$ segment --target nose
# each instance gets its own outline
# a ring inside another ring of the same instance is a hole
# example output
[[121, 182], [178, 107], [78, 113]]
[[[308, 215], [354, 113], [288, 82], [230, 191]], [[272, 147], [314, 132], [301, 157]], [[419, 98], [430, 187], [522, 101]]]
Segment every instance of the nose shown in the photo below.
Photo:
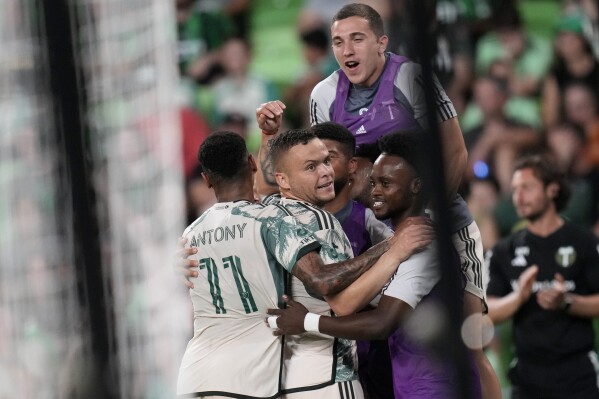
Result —
[[380, 194], [380, 185], [375, 183], [374, 184], [370, 184], [371, 190], [371, 196], [374, 196]]
[[353, 50], [353, 46], [350, 40], [343, 45], [343, 55], [347, 57], [348, 56], [353, 55], [354, 51]]
[[331, 164], [328, 164], [322, 163], [320, 169], [320, 173], [321, 177], [326, 177], [331, 176], [333, 179], [334, 177], [334, 171]]
[[512, 193], [512, 201], [515, 205], [519, 203], [520, 202], [522, 198], [522, 194], [521, 190], [515, 189], [514, 189]]

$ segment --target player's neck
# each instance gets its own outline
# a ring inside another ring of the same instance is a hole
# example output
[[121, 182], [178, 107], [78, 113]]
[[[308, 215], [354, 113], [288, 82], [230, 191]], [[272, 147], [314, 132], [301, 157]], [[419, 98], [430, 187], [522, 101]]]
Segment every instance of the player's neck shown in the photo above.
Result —
[[323, 205], [322, 208], [333, 214], [338, 212], [345, 207], [350, 200], [351, 188], [347, 183], [340, 191], [339, 193], [335, 193], [335, 198], [329, 202]]
[[420, 216], [424, 214], [424, 207], [420, 204], [414, 203], [411, 207], [400, 213], [391, 217], [391, 221], [394, 228], [397, 228], [403, 221], [409, 217]]
[[225, 187], [214, 187], [215, 191], [215, 195], [218, 202], [231, 202], [235, 201], [246, 200], [251, 202], [255, 202], [254, 192], [252, 184], [244, 183], [240, 183], [238, 184], [232, 184]]
[[527, 228], [530, 232], [538, 236], [545, 237], [550, 235], [563, 226], [564, 222], [563, 218], [554, 210], [549, 210], [538, 218], [529, 221]]

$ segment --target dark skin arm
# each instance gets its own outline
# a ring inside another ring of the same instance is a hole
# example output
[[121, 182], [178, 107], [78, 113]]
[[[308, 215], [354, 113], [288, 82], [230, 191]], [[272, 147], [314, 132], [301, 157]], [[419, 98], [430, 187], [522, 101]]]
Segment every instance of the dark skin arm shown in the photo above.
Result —
[[180, 249], [175, 253], [173, 263], [173, 272], [179, 276], [179, 278], [188, 289], [194, 289], [194, 284], [188, 279], [190, 278], [198, 276], [198, 261], [190, 257], [198, 252], [196, 247], [184, 247], [188, 239], [181, 237], [179, 241]]
[[[321, 316], [319, 322], [319, 331], [324, 334], [347, 339], [378, 340], [387, 339], [396, 329], [401, 326], [413, 309], [406, 303], [396, 298], [383, 295], [376, 309], [341, 317], [335, 317]], [[305, 332], [304, 327], [304, 318], [308, 311], [302, 304], [294, 301], [285, 295], [283, 298], [287, 304], [286, 309], [268, 309], [268, 315], [278, 315], [277, 324], [278, 328], [272, 331], [274, 335], [293, 335]]]

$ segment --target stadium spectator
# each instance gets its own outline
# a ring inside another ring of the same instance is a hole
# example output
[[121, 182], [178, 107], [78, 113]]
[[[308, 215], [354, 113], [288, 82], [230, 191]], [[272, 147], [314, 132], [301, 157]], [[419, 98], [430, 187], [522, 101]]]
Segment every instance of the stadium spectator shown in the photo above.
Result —
[[534, 129], [507, 116], [505, 112], [505, 107], [509, 97], [509, 91], [506, 80], [490, 77], [480, 77], [475, 81], [473, 93], [474, 102], [482, 112], [482, 119], [479, 125], [465, 132], [464, 139], [469, 152], [469, 159], [466, 176], [470, 180], [475, 177], [482, 178], [493, 175], [499, 183], [501, 196], [509, 194], [511, 177], [514, 162], [525, 150], [530, 149], [540, 144], [540, 136]]
[[[238, 38], [231, 38], [222, 46], [221, 61], [225, 71], [225, 76], [216, 82], [212, 87], [212, 92], [214, 99], [214, 109], [217, 121], [221, 121], [226, 114], [237, 113], [243, 115], [248, 121], [253, 120], [257, 106], [271, 98], [276, 98], [277, 94], [274, 85], [269, 81], [250, 72], [249, 67], [251, 59], [251, 49], [248, 41]], [[259, 132], [251, 124], [248, 135], [248, 145], [251, 152], [256, 151], [259, 140]]]
[[550, 67], [552, 56], [551, 48], [548, 40], [542, 36], [536, 35], [528, 31], [522, 21], [515, 2], [510, 1], [497, 9], [494, 15], [494, 30], [479, 39], [476, 49], [476, 69], [479, 76], [488, 74], [506, 79], [511, 95], [509, 107], [511, 112], [510, 116], [536, 127], [540, 127], [540, 112], [537, 102], [541, 83]]
[[222, 13], [198, 10], [198, 0], [175, 0], [176, 7], [178, 47], [178, 59], [181, 75], [187, 77], [200, 84], [207, 84], [223, 73], [219, 57], [219, 50], [226, 40], [234, 35], [235, 27], [230, 19]]
[[564, 95], [565, 87], [574, 83], [580, 83], [588, 86], [594, 93], [595, 97], [599, 98], [599, 63], [593, 53], [593, 49], [583, 34], [583, 20], [579, 17], [571, 16], [562, 18], [556, 26], [556, 36], [554, 40], [554, 46], [555, 56], [554, 65], [544, 80], [541, 102], [544, 127], [550, 127], [564, 121], [564, 111], [560, 100]]

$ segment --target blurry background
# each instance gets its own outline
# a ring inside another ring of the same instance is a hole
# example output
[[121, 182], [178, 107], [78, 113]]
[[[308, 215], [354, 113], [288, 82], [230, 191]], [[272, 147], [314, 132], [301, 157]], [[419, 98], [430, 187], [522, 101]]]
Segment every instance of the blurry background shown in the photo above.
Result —
[[[331, 18], [346, 0], [39, 0], [0, 0], [0, 326], [0, 398], [172, 398], [180, 358], [192, 331], [187, 293], [171, 272], [171, 258], [184, 227], [215, 201], [213, 193], [202, 182], [195, 155], [201, 142], [214, 129], [229, 129], [245, 136], [251, 149], [256, 151], [260, 138], [253, 115], [260, 103], [278, 98], [288, 105], [285, 122], [288, 128], [308, 125], [308, 97], [314, 85], [338, 67], [330, 51], [329, 26]], [[548, 151], [569, 176], [575, 194], [564, 216], [599, 233], [598, 213], [599, 193], [599, 0], [440, 0], [427, 2], [430, 21], [426, 38], [415, 34], [405, 0], [365, 0], [382, 14], [390, 40], [389, 50], [415, 57], [415, 45], [429, 39], [436, 50], [433, 62], [436, 73], [457, 108], [471, 160], [461, 188], [482, 231], [486, 250], [498, 240], [521, 225], [511, 205], [508, 185], [513, 159], [529, 151]], [[509, 325], [502, 325], [488, 352], [507, 391], [505, 372], [509, 360]]]

